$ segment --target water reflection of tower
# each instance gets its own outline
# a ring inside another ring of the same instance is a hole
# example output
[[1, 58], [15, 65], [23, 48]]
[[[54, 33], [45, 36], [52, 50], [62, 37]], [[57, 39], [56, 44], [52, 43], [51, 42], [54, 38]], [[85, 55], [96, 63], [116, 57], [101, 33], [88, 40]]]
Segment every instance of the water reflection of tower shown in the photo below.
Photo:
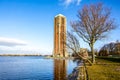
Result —
[[54, 61], [54, 80], [66, 80], [67, 74], [67, 61], [66, 60], [56, 59]]

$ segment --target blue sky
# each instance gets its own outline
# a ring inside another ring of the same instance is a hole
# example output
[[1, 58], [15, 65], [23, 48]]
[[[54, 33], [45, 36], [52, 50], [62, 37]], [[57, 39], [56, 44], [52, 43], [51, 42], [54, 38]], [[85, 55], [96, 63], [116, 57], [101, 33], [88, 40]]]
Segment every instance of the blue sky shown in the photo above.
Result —
[[[120, 12], [120, 4], [119, 6], [120, 0], [77, 0], [0, 0], [0, 54], [7, 53], [35, 53], [48, 54], [52, 54], [53, 48], [53, 34], [54, 20], [54, 16], [55, 16], [60, 13], [66, 16], [67, 20], [67, 28], [69, 31], [70, 25], [70, 21], [78, 20], [77, 19], [77, 11], [82, 8], [83, 5], [88, 4], [99, 2], [103, 2], [105, 6], [112, 8], [111, 15], [111, 17], [115, 18], [115, 20], [118, 26], [119, 26], [120, 21], [120, 16], [119, 18]], [[112, 31], [108, 34], [108, 38], [105, 39], [101, 41], [97, 41], [96, 45], [95, 43], [95, 48], [99, 49], [101, 47], [105, 44], [111, 42], [118, 40], [120, 40], [119, 34], [120, 32], [120, 27], [118, 27], [116, 30]], [[84, 47], [89, 48], [89, 46], [80, 39], [81, 45], [81, 47]]]

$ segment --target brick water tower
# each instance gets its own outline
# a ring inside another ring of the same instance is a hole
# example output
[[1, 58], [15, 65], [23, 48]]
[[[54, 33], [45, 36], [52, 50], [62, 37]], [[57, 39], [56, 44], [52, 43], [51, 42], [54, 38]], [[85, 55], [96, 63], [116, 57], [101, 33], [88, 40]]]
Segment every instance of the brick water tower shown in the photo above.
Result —
[[60, 14], [59, 14], [55, 16], [54, 21], [54, 51], [53, 56], [58, 57], [67, 57], [68, 55], [66, 49], [66, 43], [65, 45], [66, 41], [66, 17], [64, 15]]

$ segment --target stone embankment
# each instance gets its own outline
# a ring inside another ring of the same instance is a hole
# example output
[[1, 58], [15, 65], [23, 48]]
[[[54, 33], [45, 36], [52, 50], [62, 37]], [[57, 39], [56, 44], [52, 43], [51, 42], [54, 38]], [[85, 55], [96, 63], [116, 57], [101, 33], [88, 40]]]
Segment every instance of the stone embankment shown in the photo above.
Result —
[[68, 80], [87, 80], [86, 77], [85, 67], [83, 66], [79, 66], [75, 68], [74, 68], [72, 73], [68, 76]]

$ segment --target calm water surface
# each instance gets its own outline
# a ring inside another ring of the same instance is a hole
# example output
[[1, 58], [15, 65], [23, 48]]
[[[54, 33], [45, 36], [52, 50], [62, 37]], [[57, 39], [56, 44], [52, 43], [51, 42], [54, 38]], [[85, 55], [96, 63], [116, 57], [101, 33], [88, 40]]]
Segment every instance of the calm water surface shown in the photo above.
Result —
[[64, 60], [54, 59], [56, 60], [52, 59], [44, 59], [43, 57], [37, 56], [0, 56], [0, 80], [64, 80], [67, 75], [71, 73], [74, 67], [76, 67], [76, 63], [75, 63], [71, 60]]

